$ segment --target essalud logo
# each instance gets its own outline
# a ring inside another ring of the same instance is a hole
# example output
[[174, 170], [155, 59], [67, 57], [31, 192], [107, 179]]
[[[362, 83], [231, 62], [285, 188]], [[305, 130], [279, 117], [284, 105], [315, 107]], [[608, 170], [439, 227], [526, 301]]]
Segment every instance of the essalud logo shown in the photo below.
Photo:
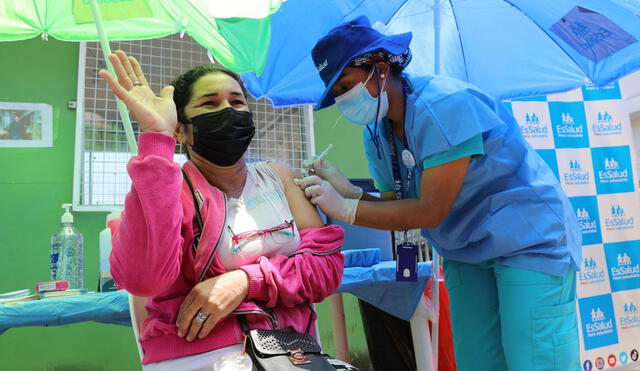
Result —
[[598, 173], [599, 178], [602, 183], [626, 182], [629, 176], [628, 169], [621, 170], [620, 164], [616, 160], [613, 156], [610, 158], [604, 158], [604, 170], [600, 170]]
[[543, 124], [540, 119], [535, 112], [533, 113], [525, 113], [525, 124], [521, 126], [522, 134], [527, 137], [543, 137], [548, 136], [548, 127]]
[[640, 315], [637, 306], [632, 302], [624, 302], [623, 309], [623, 314], [619, 316], [619, 322], [622, 329], [634, 328], [635, 327], [640, 327]]
[[570, 114], [566, 112], [562, 112], [561, 117], [561, 124], [556, 125], [556, 130], [559, 136], [573, 136], [578, 137], [583, 135], [583, 126], [576, 123], [574, 119]]
[[605, 228], [608, 230], [614, 230], [618, 231], [621, 230], [629, 229], [634, 227], [634, 216], [627, 217], [624, 209], [620, 205], [612, 204], [610, 211], [610, 216], [604, 220], [605, 224]]
[[586, 50], [590, 50], [596, 45], [602, 42], [609, 37], [612, 36], [612, 32], [605, 28], [601, 27], [596, 30], [592, 30], [588, 25], [578, 21], [574, 20], [570, 26], [570, 29], [577, 39], [577, 44], [581, 47]]
[[567, 185], [580, 184], [587, 184], [589, 181], [589, 172], [583, 171], [581, 163], [577, 160], [569, 160], [569, 172], [565, 172], [563, 175], [564, 180]]
[[591, 218], [589, 213], [586, 208], [577, 208], [576, 211], [576, 216], [582, 232], [584, 234], [597, 233], [597, 224], [596, 220]]
[[634, 265], [630, 256], [625, 252], [623, 253], [618, 253], [616, 258], [617, 262], [617, 266], [611, 267], [611, 274], [613, 279], [616, 280], [635, 278], [640, 277], [640, 265], [638, 264]]
[[599, 336], [613, 332], [613, 320], [610, 318], [607, 320], [606, 316], [600, 307], [591, 309], [591, 321], [586, 324], [587, 337]]
[[590, 257], [585, 257], [583, 261], [583, 269], [578, 273], [580, 282], [583, 285], [604, 282], [605, 277], [605, 273], [604, 269], [600, 269], [594, 259]]
[[607, 111], [601, 112], [599, 111], [597, 115], [597, 122], [594, 124], [592, 124], [592, 128], [594, 135], [600, 136], [622, 134], [622, 122], [618, 121], [617, 124], [611, 114]]

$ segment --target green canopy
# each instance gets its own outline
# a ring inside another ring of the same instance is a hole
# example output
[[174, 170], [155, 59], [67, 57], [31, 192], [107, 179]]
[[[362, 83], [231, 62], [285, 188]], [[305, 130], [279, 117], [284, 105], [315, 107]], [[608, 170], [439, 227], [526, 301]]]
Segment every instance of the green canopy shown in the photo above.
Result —
[[[135, 40], [157, 38], [184, 31], [210, 52], [221, 64], [238, 73], [249, 72], [261, 73], [265, 65], [269, 48], [271, 24], [270, 15], [277, 11], [284, 0], [10, 0], [0, 2], [0, 41], [14, 41], [28, 39], [41, 35], [45, 40], [50, 36], [63, 41], [100, 41], [105, 56], [110, 53], [108, 40]], [[137, 154], [137, 146], [126, 106], [121, 101], [116, 100], [131, 153]], [[106, 60], [107, 67], [113, 73], [112, 65]]]
[[[111, 40], [134, 40], [156, 38], [184, 31], [204, 47], [223, 65], [239, 73], [254, 71], [259, 74], [263, 70], [269, 48], [270, 32], [270, 15], [278, 10], [283, 0], [97, 0], [103, 20], [106, 36]], [[98, 41], [99, 38], [93, 18], [89, 0], [12, 0], [0, 2], [0, 41], [12, 41], [28, 39], [41, 35], [45, 38], [49, 36], [66, 41]]]

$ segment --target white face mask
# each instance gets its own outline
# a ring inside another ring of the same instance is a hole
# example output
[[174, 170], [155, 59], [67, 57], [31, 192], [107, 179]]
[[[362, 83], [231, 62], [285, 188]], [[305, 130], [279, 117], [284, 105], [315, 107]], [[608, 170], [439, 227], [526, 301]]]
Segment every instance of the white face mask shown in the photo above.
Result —
[[364, 83], [360, 82], [347, 92], [335, 98], [336, 104], [343, 115], [352, 122], [361, 125], [365, 125], [377, 123], [388, 114], [389, 105], [387, 93], [384, 89], [386, 82], [386, 78], [381, 85], [379, 97], [380, 101], [379, 113], [378, 110], [378, 98], [373, 97], [367, 90], [365, 85], [373, 75], [373, 69]]

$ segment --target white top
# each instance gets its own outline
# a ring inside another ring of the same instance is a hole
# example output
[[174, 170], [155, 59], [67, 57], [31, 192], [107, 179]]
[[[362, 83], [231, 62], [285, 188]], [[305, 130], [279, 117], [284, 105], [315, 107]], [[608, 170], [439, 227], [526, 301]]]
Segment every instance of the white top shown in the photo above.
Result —
[[243, 265], [255, 263], [259, 256], [273, 257], [279, 254], [288, 255], [292, 253], [300, 246], [300, 236], [296, 226], [267, 234], [261, 237], [242, 239], [236, 244], [232, 237], [248, 231], [264, 230], [294, 220], [285, 196], [284, 187], [279, 177], [266, 162], [247, 163], [248, 174], [246, 182], [240, 197], [227, 199], [227, 213], [226, 222], [217, 252], [221, 263], [227, 271], [234, 270]]

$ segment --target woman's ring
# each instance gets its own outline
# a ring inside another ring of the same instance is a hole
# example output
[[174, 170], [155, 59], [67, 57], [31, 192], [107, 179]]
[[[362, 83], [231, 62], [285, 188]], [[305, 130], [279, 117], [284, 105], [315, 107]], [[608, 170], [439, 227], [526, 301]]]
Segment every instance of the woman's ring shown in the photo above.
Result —
[[210, 316], [206, 314], [201, 311], [198, 311], [196, 315], [196, 319], [201, 322], [205, 322], [208, 318]]
[[134, 83], [133, 81], [133, 86], [141, 86], [141, 83], [139, 81], [135, 81]]

